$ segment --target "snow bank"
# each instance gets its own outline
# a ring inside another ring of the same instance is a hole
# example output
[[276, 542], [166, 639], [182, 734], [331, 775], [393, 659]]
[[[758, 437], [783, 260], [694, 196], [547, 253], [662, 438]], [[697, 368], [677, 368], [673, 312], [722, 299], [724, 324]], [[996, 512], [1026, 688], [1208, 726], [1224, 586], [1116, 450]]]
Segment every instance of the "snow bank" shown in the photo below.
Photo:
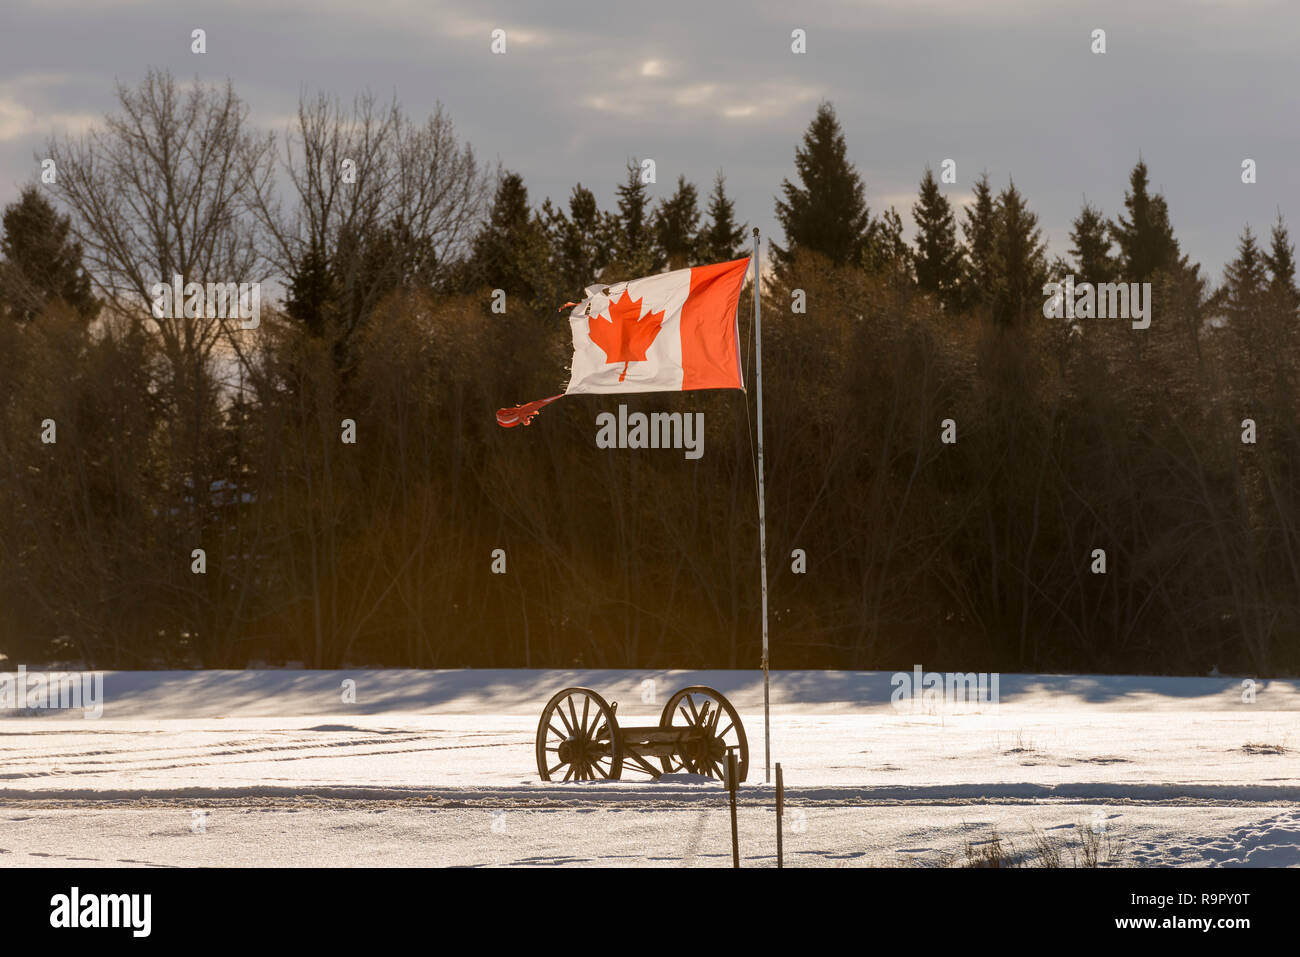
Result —
[[[757, 671], [464, 669], [460, 670], [352, 669], [323, 671], [304, 670], [114, 671], [104, 672], [105, 718], [269, 717], [350, 714], [537, 714], [552, 693], [574, 684], [593, 688], [620, 705], [620, 713], [654, 717], [673, 691], [692, 684], [710, 685], [724, 693], [740, 711], [762, 711], [762, 675]], [[1002, 712], [1050, 713], [1059, 711], [1176, 712], [1236, 711], [1243, 713], [1300, 711], [1300, 681], [1219, 677], [1175, 677], [1003, 674], [998, 682]], [[779, 671], [771, 673], [772, 706], [802, 714], [895, 714], [893, 672]], [[342, 689], [346, 680], [355, 682], [356, 702], [343, 705]], [[1254, 701], [1250, 700], [1243, 682], [1252, 682]], [[15, 717], [17, 712], [0, 709], [0, 716]]]

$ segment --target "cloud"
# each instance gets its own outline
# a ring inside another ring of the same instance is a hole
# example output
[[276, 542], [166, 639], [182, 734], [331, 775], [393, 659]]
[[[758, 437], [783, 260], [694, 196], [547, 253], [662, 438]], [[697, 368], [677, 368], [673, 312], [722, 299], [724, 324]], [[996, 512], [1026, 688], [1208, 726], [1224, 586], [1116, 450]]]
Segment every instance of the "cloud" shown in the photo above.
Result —
[[34, 112], [11, 97], [0, 95], [0, 142], [20, 139], [37, 132], [38, 127]]
[[[480, 156], [498, 159], [524, 176], [532, 197], [566, 196], [580, 180], [608, 206], [628, 156], [657, 157], [664, 184], [684, 174], [704, 190], [721, 167], [739, 217], [776, 235], [772, 202], [818, 100], [833, 102], [874, 212], [896, 206], [906, 223], [923, 168], [953, 156], [960, 182], [943, 188], [958, 209], [967, 198], [976, 171], [987, 169], [999, 189], [1013, 175], [1044, 224], [1069, 223], [1085, 194], [1109, 216], [1120, 210], [1129, 169], [1141, 150], [1169, 203], [1178, 235], [1189, 254], [1214, 269], [1232, 256], [1241, 223], [1269, 223], [1278, 207], [1293, 220], [1300, 215], [1300, 133], [1291, 121], [1298, 7], [1275, 0], [1167, 0], [1025, 5], [1017, 0], [882, 0], [878, 3], [665, 0], [633, 17], [614, 5], [547, 0], [229, 0], [193, 16], [162, 0], [136, 0], [108, 8], [94, 0], [37, 0], [6, 6], [0, 58], [0, 206], [17, 195], [11, 186], [30, 175], [32, 153], [53, 133], [85, 129], [114, 107], [113, 79], [134, 86], [151, 63], [186, 80], [233, 81], [257, 125], [279, 131], [292, 122], [300, 90], [337, 95], [345, 104], [367, 87], [385, 101], [391, 92], [417, 118], [441, 103]], [[1246, 155], [1259, 161], [1260, 184], [1244, 187], [1238, 165]], [[208, 28], [208, 55], [189, 54], [188, 30]], [[1107, 29], [1108, 54], [1090, 55], [1087, 42], [1094, 26]], [[792, 54], [789, 34], [796, 27], [808, 31], [808, 53]], [[491, 55], [491, 30], [507, 30], [508, 54]]]
[[760, 84], [756, 91], [753, 84], [733, 82], [699, 82], [650, 87], [634, 83], [601, 84], [600, 92], [588, 93], [583, 103], [595, 111], [623, 117], [646, 117], [664, 125], [688, 123], [698, 120], [759, 120], [773, 122], [801, 110], [805, 112], [824, 95], [824, 91], [812, 85], [790, 85], [774, 82]]
[[99, 115], [80, 109], [62, 109], [50, 105], [56, 100], [58, 90], [69, 81], [67, 74], [24, 74], [0, 82], [0, 142], [20, 141], [25, 139], [43, 142], [48, 135], [64, 133], [75, 134], [85, 131], [103, 118]]

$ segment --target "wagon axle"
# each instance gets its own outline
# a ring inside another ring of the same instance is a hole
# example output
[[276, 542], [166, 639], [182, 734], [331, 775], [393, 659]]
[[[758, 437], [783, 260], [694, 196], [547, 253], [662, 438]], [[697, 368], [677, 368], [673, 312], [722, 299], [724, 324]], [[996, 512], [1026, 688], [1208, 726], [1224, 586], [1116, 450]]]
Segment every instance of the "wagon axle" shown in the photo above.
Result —
[[620, 779], [626, 763], [654, 777], [680, 771], [725, 779], [727, 749], [737, 749], [739, 781], [746, 779], [749, 759], [747, 739], [737, 711], [718, 690], [702, 686], [692, 686], [676, 692], [665, 705], [658, 725], [621, 727], [616, 719], [617, 702], [609, 703], [591, 688], [571, 687], [556, 693], [543, 709], [536, 739], [537, 765], [542, 780], [573, 780]]

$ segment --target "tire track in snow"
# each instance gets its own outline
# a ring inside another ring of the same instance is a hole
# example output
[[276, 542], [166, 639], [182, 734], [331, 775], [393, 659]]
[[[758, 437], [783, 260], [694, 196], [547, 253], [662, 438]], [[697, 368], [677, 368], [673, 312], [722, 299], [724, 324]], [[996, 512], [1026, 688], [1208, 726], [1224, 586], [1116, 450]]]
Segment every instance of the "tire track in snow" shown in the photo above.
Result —
[[[80, 752], [70, 755], [72, 767], [6, 772], [0, 772], [0, 780], [12, 780], [69, 775], [104, 773], [104, 766], [110, 766], [116, 771], [160, 771], [199, 767], [223, 766], [256, 763], [310, 760], [319, 758], [362, 757], [505, 747], [515, 748], [526, 747], [532, 741], [508, 740], [495, 742], [446, 744], [409, 748], [382, 746], [370, 739], [355, 739], [341, 742], [306, 741], [301, 743], [284, 743], [266, 747], [227, 748], [220, 750], [196, 750], [191, 747], [159, 748], [149, 750], [181, 752], [170, 759], [160, 757], [156, 758], [133, 759], [129, 756], [138, 753], [138, 748], [125, 752], [97, 751], [86, 754], [113, 756], [102, 761], [97, 757], [83, 758]], [[427, 740], [428, 734], [414, 734], [393, 743]], [[29, 758], [49, 761], [60, 755], [32, 754]], [[245, 760], [210, 760], [242, 755], [255, 755]], [[319, 751], [315, 754], [279, 754], [302, 751]], [[357, 748], [340, 754], [339, 748]], [[19, 759], [10, 763], [22, 765], [23, 761]], [[194, 758], [188, 761], [178, 759]]]
[[[56, 804], [73, 801], [107, 804], [142, 801], [156, 802], [213, 800], [227, 803], [316, 800], [352, 804], [375, 802], [409, 804], [413, 801], [432, 808], [480, 807], [577, 809], [587, 807], [697, 808], [727, 799], [720, 784], [660, 785], [649, 782], [596, 781], [578, 785], [524, 784], [514, 787], [262, 786], [123, 789], [0, 789], [0, 801]], [[1051, 785], [1029, 784], [973, 784], [903, 787], [881, 786], [835, 786], [786, 788], [786, 802], [793, 807], [848, 807], [969, 804], [1129, 803], [1179, 806], [1300, 805], [1300, 787], [1256, 785], [1138, 784], [1080, 782]], [[774, 805], [774, 792], [770, 785], [741, 787], [737, 802], [748, 807]]]

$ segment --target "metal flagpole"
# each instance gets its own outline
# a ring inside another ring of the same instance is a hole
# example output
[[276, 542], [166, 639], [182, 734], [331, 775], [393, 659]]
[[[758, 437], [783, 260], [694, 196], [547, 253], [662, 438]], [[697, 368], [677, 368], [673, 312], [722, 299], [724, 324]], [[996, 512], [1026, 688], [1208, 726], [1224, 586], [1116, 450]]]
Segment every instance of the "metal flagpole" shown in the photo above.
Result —
[[768, 639], [768, 608], [765, 530], [762, 393], [761, 376], [761, 346], [760, 245], [759, 230], [756, 226], [753, 230], [754, 251], [753, 256], [755, 269], [754, 284], [755, 358], [755, 380], [757, 396], [757, 463], [762, 615], [762, 657], [761, 662], [764, 684], [764, 732], [765, 782], [771, 783], [770, 736], [769, 654]]

